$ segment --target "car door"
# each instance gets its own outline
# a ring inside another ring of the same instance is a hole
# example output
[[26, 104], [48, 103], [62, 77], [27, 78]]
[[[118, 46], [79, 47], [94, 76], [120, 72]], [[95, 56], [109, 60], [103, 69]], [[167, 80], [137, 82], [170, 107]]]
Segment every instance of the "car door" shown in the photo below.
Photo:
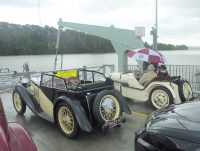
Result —
[[53, 118], [53, 102], [52, 102], [54, 98], [52, 97], [54, 96], [53, 93], [53, 76], [51, 75], [46, 74], [42, 74], [40, 86], [39, 97], [39, 104], [41, 109], [51, 117]]

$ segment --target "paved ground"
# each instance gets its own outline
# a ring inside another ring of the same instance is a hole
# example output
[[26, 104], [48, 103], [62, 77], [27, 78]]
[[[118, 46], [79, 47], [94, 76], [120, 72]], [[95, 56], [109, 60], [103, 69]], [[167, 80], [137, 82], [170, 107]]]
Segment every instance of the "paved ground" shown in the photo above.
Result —
[[39, 151], [98, 151], [106, 150], [119, 151], [134, 151], [134, 135], [135, 131], [139, 129], [143, 125], [148, 114], [152, 112], [152, 110], [149, 104], [135, 101], [131, 100], [126, 100], [133, 113], [132, 115], [123, 115], [126, 117], [127, 121], [122, 127], [118, 128], [114, 128], [104, 133], [96, 129], [92, 133], [88, 133], [80, 132], [77, 138], [72, 140], [65, 137], [60, 133], [58, 129], [54, 123], [50, 123], [40, 118], [33, 113], [28, 109], [27, 110], [24, 116], [17, 115], [14, 109], [12, 102], [11, 93], [2, 93], [1, 96], [2, 100], [5, 110], [7, 118], [9, 122], [17, 122], [25, 127], [32, 137]]

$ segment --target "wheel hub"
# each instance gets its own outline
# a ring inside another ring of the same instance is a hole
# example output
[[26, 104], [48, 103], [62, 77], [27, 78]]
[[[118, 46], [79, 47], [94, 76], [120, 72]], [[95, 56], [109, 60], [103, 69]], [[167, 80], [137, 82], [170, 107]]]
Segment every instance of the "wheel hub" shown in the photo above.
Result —
[[162, 90], [155, 90], [152, 94], [151, 100], [152, 98], [153, 101], [152, 102], [156, 108], [160, 108], [164, 106], [169, 105], [169, 98], [166, 92]]
[[110, 111], [113, 109], [114, 105], [114, 104], [111, 98], [107, 98], [102, 102], [102, 106], [105, 110]]

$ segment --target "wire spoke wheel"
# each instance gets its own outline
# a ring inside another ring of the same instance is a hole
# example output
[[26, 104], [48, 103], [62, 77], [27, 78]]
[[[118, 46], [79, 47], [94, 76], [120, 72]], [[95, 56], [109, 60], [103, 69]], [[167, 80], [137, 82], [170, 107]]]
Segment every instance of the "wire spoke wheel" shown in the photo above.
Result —
[[58, 116], [59, 122], [61, 127], [65, 133], [70, 134], [73, 132], [74, 128], [74, 119], [70, 110], [66, 107], [62, 107], [59, 109]]
[[78, 126], [79, 127], [74, 113], [71, 107], [66, 103], [60, 103], [57, 108], [56, 112], [57, 116], [56, 119], [57, 117], [57, 123], [59, 127], [63, 134], [65, 134], [65, 136], [69, 138], [74, 138], [77, 134], [78, 130]]
[[14, 98], [13, 102], [14, 100], [14, 105], [17, 111], [20, 111], [22, 108], [22, 102], [21, 104], [22, 101], [18, 93], [14, 93]]
[[25, 113], [26, 109], [26, 105], [23, 101], [21, 97], [18, 92], [19, 91], [14, 90], [13, 93], [13, 104], [15, 109], [17, 113], [21, 115]]
[[103, 97], [100, 102], [99, 109], [101, 117], [106, 121], [110, 121], [111, 120], [119, 117], [120, 111], [120, 107], [119, 103], [116, 98], [112, 95], [107, 95]]

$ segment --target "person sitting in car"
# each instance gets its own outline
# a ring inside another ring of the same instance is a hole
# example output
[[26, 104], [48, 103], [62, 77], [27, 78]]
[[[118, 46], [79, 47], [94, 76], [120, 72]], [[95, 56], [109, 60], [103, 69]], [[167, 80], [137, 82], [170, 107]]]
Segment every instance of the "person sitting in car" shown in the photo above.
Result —
[[81, 82], [81, 80], [79, 78], [75, 77], [70, 77], [66, 79], [67, 85], [67, 87], [69, 87], [73, 89], [75, 89], [80, 86]]
[[158, 76], [160, 80], [163, 80], [169, 75], [165, 65], [163, 65], [163, 64], [159, 66], [158, 72]]
[[143, 72], [146, 72], [147, 69], [150, 64], [153, 64], [155, 68], [155, 70], [153, 71], [157, 72], [158, 68], [158, 63], [150, 62], [151, 63], [147, 62], [144, 61], [143, 64]]
[[157, 78], [157, 73], [155, 72], [155, 68], [153, 64], [149, 64], [146, 71], [142, 76], [139, 81], [139, 84], [143, 85], [145, 88], [156, 76]]

